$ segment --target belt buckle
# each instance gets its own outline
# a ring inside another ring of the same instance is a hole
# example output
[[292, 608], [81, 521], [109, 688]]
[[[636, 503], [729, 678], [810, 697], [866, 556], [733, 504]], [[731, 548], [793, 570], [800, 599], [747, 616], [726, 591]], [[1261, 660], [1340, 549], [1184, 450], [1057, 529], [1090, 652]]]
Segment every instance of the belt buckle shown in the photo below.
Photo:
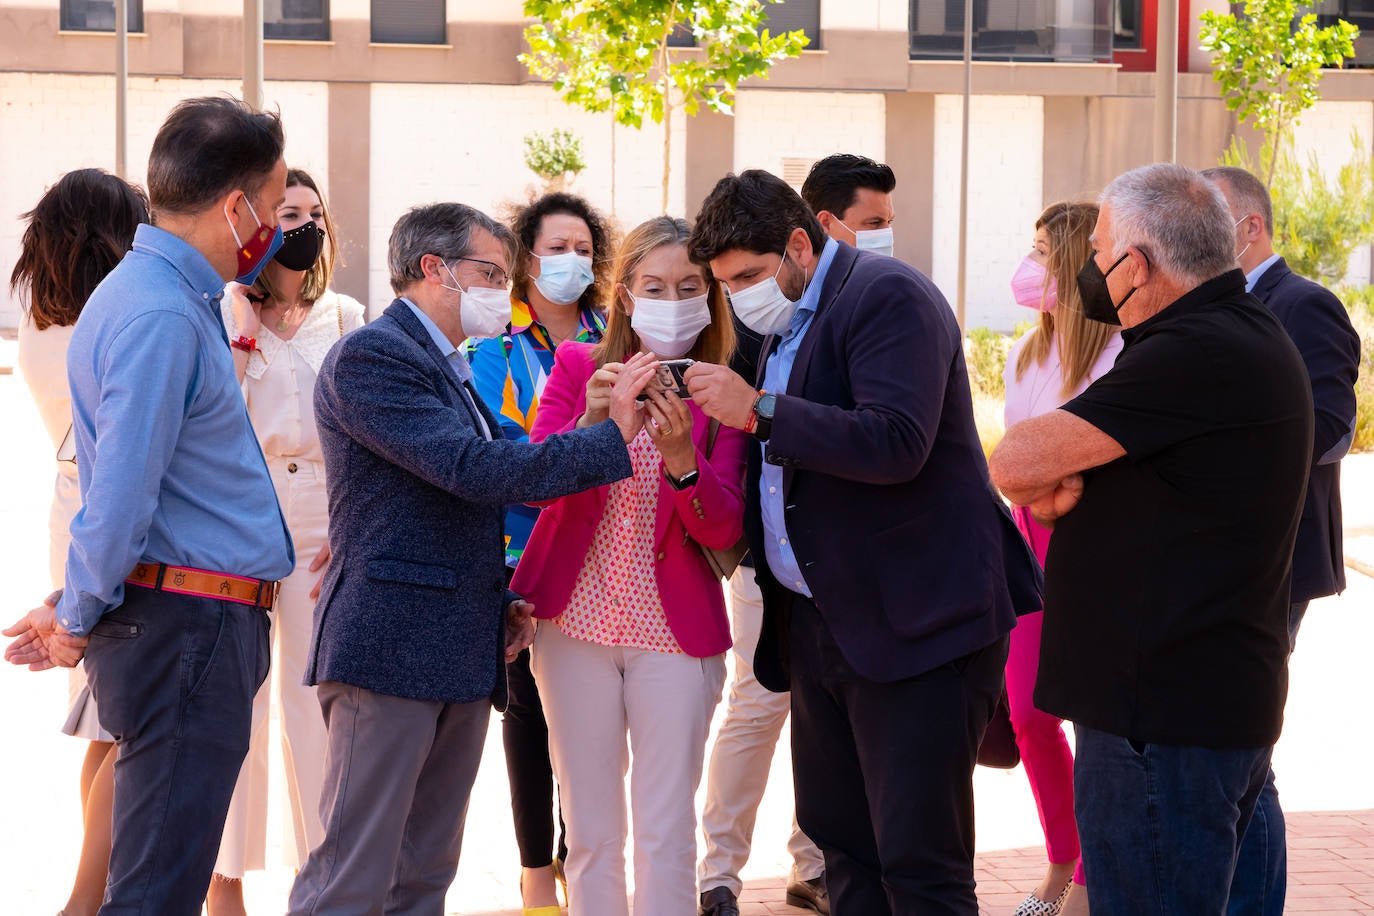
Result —
[[[276, 598], [278, 594], [280, 586], [280, 581], [261, 581], [259, 587], [258, 606], [265, 610], [270, 610], [274, 607]], [[262, 592], [265, 589], [267, 593], [265, 602]]]

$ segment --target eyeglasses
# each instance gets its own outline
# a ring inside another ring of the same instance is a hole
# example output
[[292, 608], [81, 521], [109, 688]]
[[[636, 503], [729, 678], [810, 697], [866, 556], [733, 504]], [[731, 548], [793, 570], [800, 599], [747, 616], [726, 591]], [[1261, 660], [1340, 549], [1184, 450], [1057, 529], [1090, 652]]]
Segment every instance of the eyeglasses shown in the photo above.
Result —
[[459, 257], [457, 261], [465, 261], [480, 265], [477, 269], [480, 276], [488, 283], [503, 287], [509, 286], [510, 277], [507, 271], [499, 265], [486, 260], [468, 257]]

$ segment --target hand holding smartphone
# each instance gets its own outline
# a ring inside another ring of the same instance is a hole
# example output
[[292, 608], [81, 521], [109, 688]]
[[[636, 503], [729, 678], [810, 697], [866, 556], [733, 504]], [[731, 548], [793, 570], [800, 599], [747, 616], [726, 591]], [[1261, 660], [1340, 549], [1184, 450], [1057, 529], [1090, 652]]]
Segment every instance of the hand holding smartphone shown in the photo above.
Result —
[[[694, 360], [687, 358], [660, 361], [652, 384], [660, 391], [672, 391], [680, 398], [686, 400], [691, 398], [684, 375], [688, 368], [694, 364]], [[639, 401], [647, 400], [648, 395], [642, 391], [637, 397]]]

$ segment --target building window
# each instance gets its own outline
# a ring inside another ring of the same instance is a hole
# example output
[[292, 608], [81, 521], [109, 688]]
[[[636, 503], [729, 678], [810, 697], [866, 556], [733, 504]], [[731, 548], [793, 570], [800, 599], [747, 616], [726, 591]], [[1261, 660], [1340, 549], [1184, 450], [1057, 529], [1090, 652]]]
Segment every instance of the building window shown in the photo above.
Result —
[[376, 43], [443, 44], [447, 43], [445, 0], [371, 0], [371, 42]]
[[[80, 31], [94, 31], [115, 32], [115, 0], [60, 0], [60, 26], [61, 30]], [[143, 32], [143, 0], [127, 0], [127, 27], [130, 32]]]
[[1322, 0], [1312, 4], [1311, 11], [1318, 15], [1318, 28], [1332, 25], [1339, 20], [1344, 20], [1360, 28], [1360, 34], [1355, 40], [1355, 58], [1346, 65], [1361, 68], [1374, 68], [1374, 0]]
[[[1073, 0], [1051, 4], [1036, 0], [973, 0], [973, 22], [972, 53], [976, 60], [1081, 62], [1111, 61], [1114, 18], [1114, 0]], [[962, 58], [963, 49], [963, 27], [966, 0], [910, 0], [910, 57], [936, 59]], [[1139, 5], [1139, 0], [1117, 0], [1124, 5]]]
[[777, 4], [765, 4], [765, 27], [774, 35], [797, 30], [803, 31], [809, 39], [807, 50], [816, 50], [820, 48], [821, 33], [820, 28], [820, 0], [787, 0]]
[[1115, 50], [1143, 50], [1143, 28], [1144, 24], [1142, 6], [1142, 0], [1116, 0], [1113, 23], [1113, 46]]
[[329, 0], [263, 0], [263, 20], [264, 38], [282, 40], [305, 40], [328, 41], [330, 36]]

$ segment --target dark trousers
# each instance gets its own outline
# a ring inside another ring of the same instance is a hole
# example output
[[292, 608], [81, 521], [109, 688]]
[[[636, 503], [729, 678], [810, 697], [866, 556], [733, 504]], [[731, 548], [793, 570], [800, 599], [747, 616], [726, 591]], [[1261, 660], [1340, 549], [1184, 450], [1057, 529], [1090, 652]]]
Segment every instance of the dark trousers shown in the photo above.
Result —
[[1168, 914], [1215, 916], [1225, 913], [1240, 846], [1268, 772], [1271, 748], [1221, 749], [1141, 743], [1076, 724], [1075, 807], [1091, 911], [1121, 916]]
[[[554, 783], [549, 750], [549, 734], [538, 689], [530, 667], [530, 649], [525, 649], [507, 668], [508, 704], [502, 720], [502, 730], [515, 834], [522, 867], [539, 868], [548, 866], [554, 857]], [[557, 859], [567, 861], [565, 827], [559, 810]]]
[[103, 916], [198, 916], [210, 882], [233, 789], [248, 748], [253, 698], [269, 671], [269, 622], [265, 611], [220, 600], [179, 595], [128, 586], [123, 605], [104, 616], [92, 630], [84, 664], [103, 727], [114, 735], [119, 752], [114, 768], [113, 841]]
[[[1280, 804], [1273, 771], [1271, 766], [1255, 808], [1255, 812], [1243, 837], [1227, 909], [1228, 916], [1282, 916], [1286, 898], [1286, 823]], [[1309, 602], [1303, 601], [1291, 604], [1289, 619], [1290, 653], [1295, 646], [1297, 634]]]
[[974, 876], [974, 807], [972, 778], [979, 742], [1001, 691], [1007, 648], [1005, 639], [919, 676], [890, 683], [877, 683], [860, 676], [844, 658], [814, 603], [800, 596], [794, 599], [789, 639], [791, 673], [792, 749], [798, 822], [823, 852], [833, 916], [900, 916], [978, 913]]

